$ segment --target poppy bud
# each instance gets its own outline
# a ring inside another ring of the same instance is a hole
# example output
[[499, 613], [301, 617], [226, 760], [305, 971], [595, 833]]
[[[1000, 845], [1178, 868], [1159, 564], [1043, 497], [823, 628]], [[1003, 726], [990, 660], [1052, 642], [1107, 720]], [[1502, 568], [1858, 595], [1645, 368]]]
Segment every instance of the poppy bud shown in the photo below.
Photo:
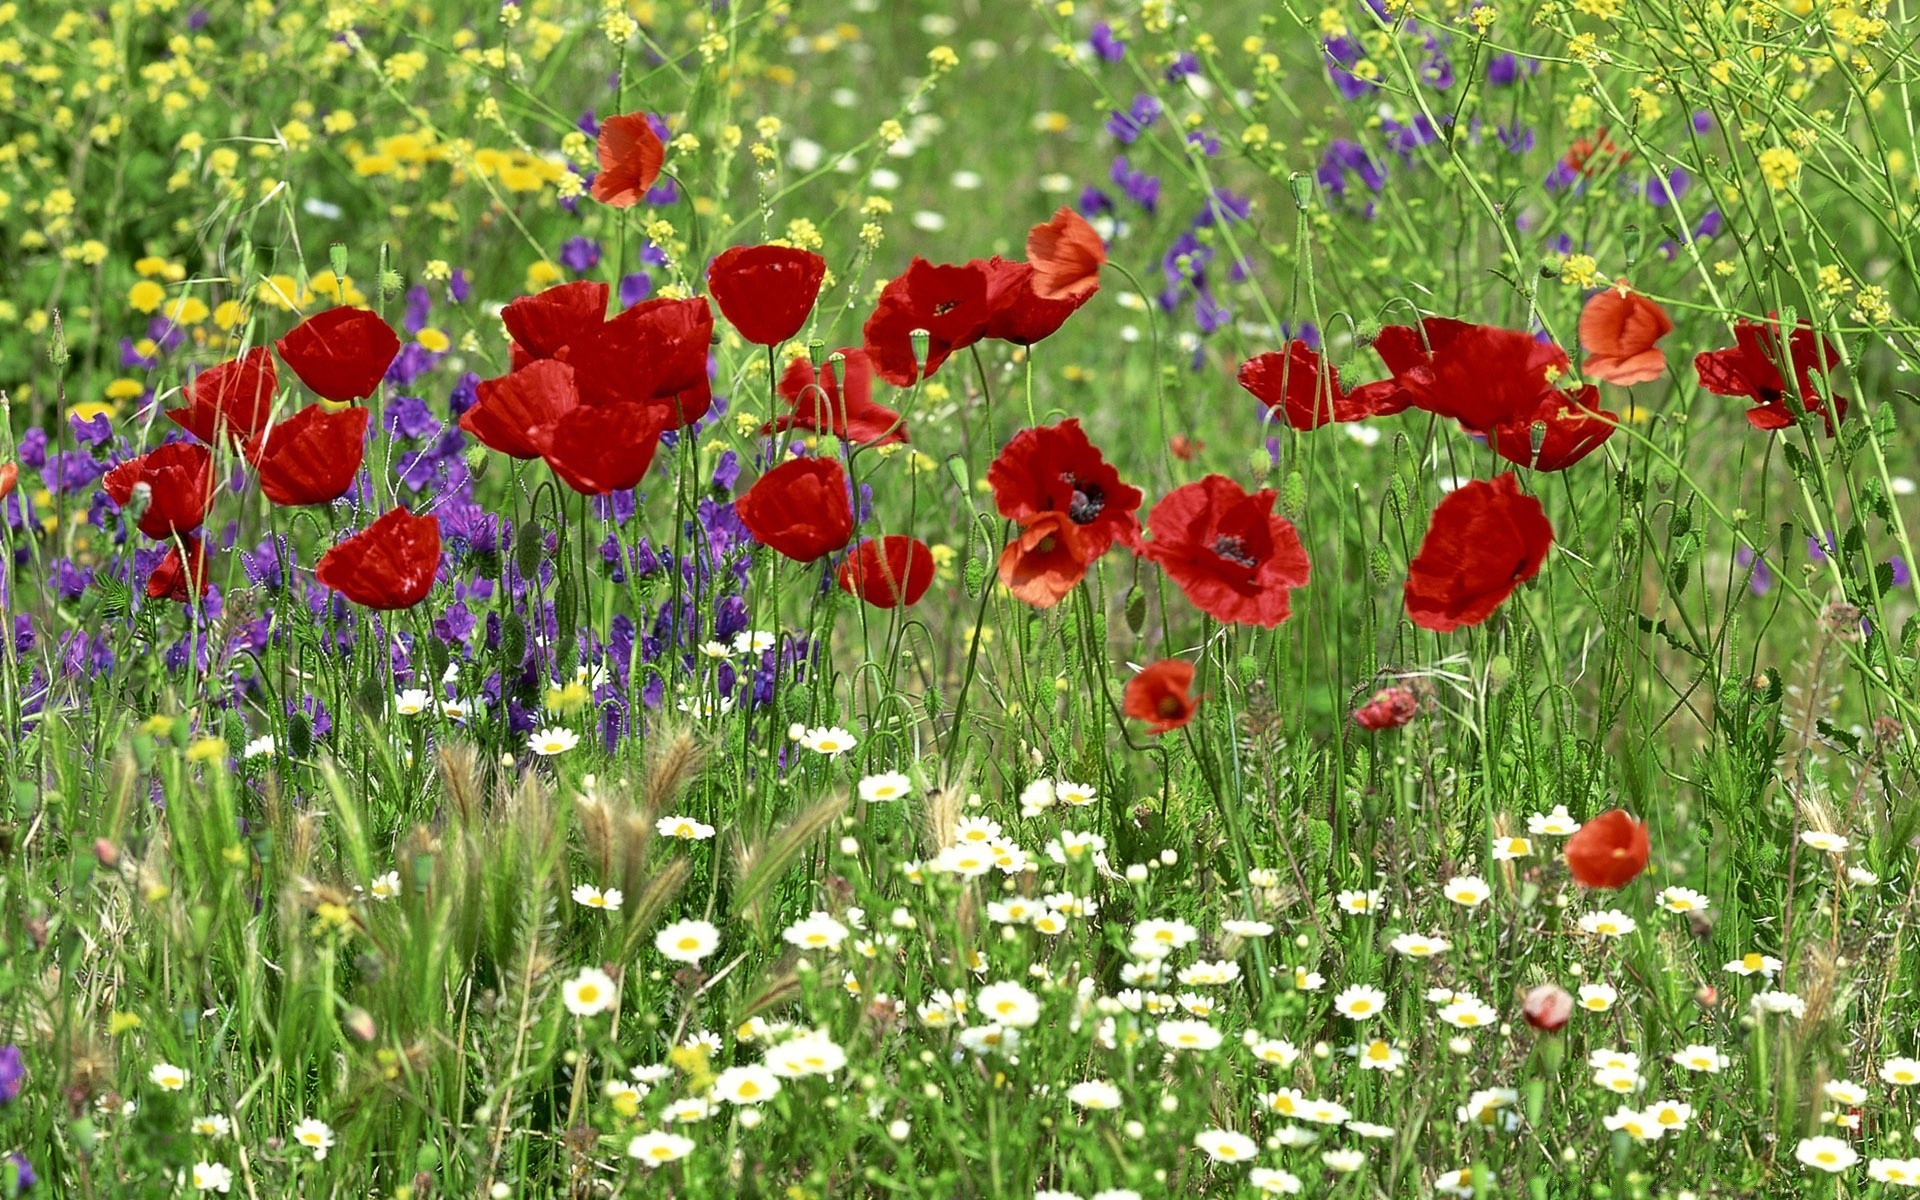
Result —
[[1125, 604], [1125, 617], [1130, 631], [1137, 637], [1142, 634], [1147, 614], [1147, 604], [1145, 592], [1137, 584], [1129, 589]]
[[69, 353], [62, 322], [59, 314], [56, 309], [52, 317], [52, 336], [49, 352], [50, 361], [56, 369], [64, 369], [69, 359]]
[[1523, 1013], [1528, 1025], [1544, 1032], [1556, 1032], [1566, 1025], [1573, 1010], [1573, 999], [1567, 991], [1553, 983], [1543, 983], [1529, 990], [1523, 1001]]
[[1296, 208], [1303, 213], [1310, 209], [1313, 192], [1313, 181], [1305, 172], [1294, 172], [1289, 176], [1288, 185]]
[[1284, 485], [1282, 502], [1287, 515], [1297, 518], [1304, 510], [1307, 497], [1307, 490], [1303, 474], [1296, 470], [1288, 474]]
[[1487, 676], [1489, 689], [1496, 693], [1504, 689], [1513, 677], [1513, 664], [1509, 657], [1503, 654], [1495, 657], [1488, 665]]
[[1385, 586], [1393, 577], [1393, 568], [1390, 554], [1383, 542], [1375, 545], [1369, 553], [1368, 564], [1369, 575], [1377, 586]]
[[347, 275], [348, 261], [348, 248], [344, 243], [334, 242], [329, 245], [329, 260], [331, 268], [336, 278], [343, 278]]
[[97, 861], [105, 868], [112, 869], [116, 867], [119, 860], [119, 852], [112, 842], [104, 838], [99, 838], [94, 845], [94, 851]]
[[950, 476], [963, 495], [971, 495], [971, 474], [969, 465], [963, 455], [957, 453], [947, 456], [946, 465]]
[[966, 591], [970, 598], [979, 598], [985, 586], [987, 571], [984, 558], [976, 555], [967, 560], [963, 569], [963, 580]]
[[1274, 463], [1272, 456], [1263, 448], [1258, 448], [1249, 453], [1248, 462], [1250, 472], [1255, 482], [1263, 485], [1273, 469]]
[[1625, 264], [1630, 270], [1635, 264], [1643, 245], [1643, 233], [1637, 224], [1629, 224], [1624, 231], [1623, 240], [1623, 252]]
[[363, 1008], [356, 1006], [348, 1011], [343, 1022], [348, 1030], [362, 1042], [372, 1042], [377, 1034], [376, 1024], [371, 1014]]
[[1386, 495], [1387, 506], [1390, 514], [1396, 521], [1403, 520], [1407, 512], [1407, 486], [1404, 480], [1397, 474], [1389, 478]]
[[1694, 1000], [1703, 1008], [1714, 1008], [1717, 1004], [1718, 998], [1717, 989], [1709, 985], [1702, 985], [1695, 993]]

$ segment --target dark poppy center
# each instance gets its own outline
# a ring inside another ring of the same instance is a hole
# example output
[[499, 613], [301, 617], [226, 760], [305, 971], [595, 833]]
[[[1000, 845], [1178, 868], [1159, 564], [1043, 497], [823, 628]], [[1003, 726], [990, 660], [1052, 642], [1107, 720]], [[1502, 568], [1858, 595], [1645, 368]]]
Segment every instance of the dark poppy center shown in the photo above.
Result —
[[1244, 568], [1253, 569], [1258, 565], [1258, 561], [1247, 549], [1242, 539], [1236, 535], [1221, 535], [1216, 538], [1212, 548], [1215, 554]]
[[1182, 706], [1176, 697], [1169, 695], [1161, 698], [1157, 703], [1157, 710], [1162, 717], [1173, 717], [1179, 715]]
[[1064, 478], [1074, 489], [1066, 512], [1073, 522], [1079, 525], [1089, 524], [1099, 516], [1105, 505], [1104, 491], [1098, 484], [1078, 482], [1069, 475]]
[[959, 307], [960, 302], [956, 300], [937, 301], [932, 310], [934, 316], [944, 316]]

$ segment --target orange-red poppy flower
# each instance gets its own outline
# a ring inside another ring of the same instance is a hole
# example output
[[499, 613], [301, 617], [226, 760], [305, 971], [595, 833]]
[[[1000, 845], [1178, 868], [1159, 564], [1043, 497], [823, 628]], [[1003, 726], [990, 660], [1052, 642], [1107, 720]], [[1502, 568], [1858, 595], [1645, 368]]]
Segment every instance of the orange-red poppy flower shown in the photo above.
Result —
[[184, 604], [205, 595], [208, 589], [204, 544], [196, 537], [189, 535], [182, 538], [187, 552], [183, 560], [180, 545], [169, 547], [166, 555], [150, 574], [145, 587], [148, 598], [173, 600]]
[[837, 581], [841, 589], [876, 607], [887, 608], [911, 606], [921, 599], [934, 579], [935, 563], [930, 549], [925, 543], [906, 535], [888, 535], [880, 539], [865, 539], [845, 561], [838, 572]]
[[736, 512], [755, 539], [795, 562], [810, 563], [844, 547], [851, 536], [854, 522], [846, 473], [836, 460], [809, 457], [792, 459], [766, 472], [736, 501]]
[[245, 441], [267, 424], [278, 383], [272, 355], [266, 347], [256, 347], [242, 356], [198, 373], [183, 391], [188, 405], [184, 408], [166, 410], [165, 415], [176, 424], [209, 445], [223, 429], [236, 444]]
[[1058, 604], [1084, 577], [1094, 557], [1091, 534], [1075, 523], [1063, 510], [1048, 510], [1025, 522], [1017, 535], [1003, 550], [997, 569], [998, 579], [1022, 602], [1042, 609]]
[[566, 346], [593, 334], [605, 323], [610, 289], [605, 282], [571, 281], [511, 301], [502, 309], [501, 318], [511, 338], [515, 353], [514, 370], [530, 359], [553, 358]]
[[395, 507], [365, 529], [327, 550], [316, 565], [316, 580], [366, 608], [386, 611], [410, 608], [424, 600], [432, 589], [440, 563], [441, 533], [438, 519], [431, 515], [416, 516], [403, 507]]
[[1484, 622], [1520, 583], [1536, 576], [1553, 542], [1553, 531], [1538, 500], [1519, 491], [1515, 476], [1509, 471], [1489, 481], [1474, 480], [1447, 495], [1435, 509], [1420, 548], [1409, 567], [1404, 599], [1410, 619], [1419, 627], [1442, 633]]
[[1367, 703], [1352, 713], [1352, 720], [1362, 728], [1374, 731], [1401, 727], [1409, 723], [1418, 712], [1418, 698], [1412, 690], [1402, 685], [1393, 685], [1376, 691]]
[[1622, 387], [1657, 379], [1665, 370], [1667, 360], [1657, 344], [1674, 326], [1661, 305], [1621, 285], [1598, 292], [1585, 305], [1578, 325], [1579, 339], [1586, 356], [1581, 369], [1586, 376]]
[[1090, 224], [1069, 206], [1061, 206], [1049, 221], [1032, 227], [1026, 242], [1027, 257], [1034, 269], [1033, 290], [1041, 300], [1083, 299], [1098, 288], [1100, 271], [1107, 258], [1104, 242]]
[[1250, 494], [1226, 476], [1214, 474], [1170, 491], [1150, 512], [1146, 526], [1152, 538], [1145, 551], [1197, 608], [1220, 621], [1272, 628], [1291, 616], [1290, 591], [1307, 585], [1312, 567], [1292, 522], [1272, 511], [1278, 494], [1270, 488]]
[[401, 348], [399, 338], [385, 320], [368, 308], [338, 307], [305, 319], [275, 343], [281, 358], [307, 387], [327, 401], [346, 402], [367, 398], [375, 391]]
[[1613, 809], [1585, 823], [1566, 843], [1565, 856], [1574, 879], [1582, 886], [1599, 889], [1620, 889], [1644, 871], [1650, 856], [1650, 840], [1645, 824], [1619, 809]]
[[1124, 690], [1123, 710], [1127, 716], [1149, 722], [1148, 733], [1158, 735], [1186, 725], [1198, 711], [1199, 699], [1190, 695], [1195, 673], [1194, 664], [1180, 660], [1162, 660], [1145, 668], [1128, 682]]
[[551, 470], [573, 490], [584, 495], [600, 495], [637, 486], [652, 463], [665, 423], [661, 409], [629, 401], [600, 406], [580, 405], [567, 410], [554, 421], [533, 430], [531, 436]]
[[788, 246], [759, 245], [732, 247], [717, 256], [708, 271], [709, 290], [724, 316], [749, 343], [774, 347], [798, 334], [813, 309], [826, 271], [826, 260], [816, 253]]
[[16, 465], [12, 463], [0, 464], [0, 500], [3, 500], [14, 491], [17, 483], [18, 469]]
[[610, 117], [601, 123], [597, 144], [600, 168], [590, 192], [594, 199], [616, 208], [630, 207], [640, 201], [658, 178], [664, 165], [665, 147], [646, 115], [641, 112]]
[[119, 464], [103, 476], [102, 488], [117, 505], [126, 508], [140, 484], [148, 489], [146, 504], [137, 526], [149, 538], [163, 541], [200, 528], [211, 504], [214, 488], [211, 452], [204, 446], [178, 442], [165, 444], [144, 455]]
[[579, 404], [573, 368], [565, 362], [537, 358], [506, 376], [480, 382], [476, 388], [477, 402], [460, 416], [459, 427], [489, 448], [522, 461], [540, 457], [542, 451], [533, 431], [556, 421]]
[[843, 440], [861, 445], [908, 442], [908, 434], [900, 414], [872, 401], [872, 368], [863, 349], [843, 348], [830, 356], [817, 371], [807, 357], [793, 359], [782, 376], [776, 391], [792, 406], [792, 411], [764, 424], [759, 431], [762, 436], [799, 427], [833, 435]]
[[263, 493], [277, 506], [300, 506], [330, 503], [348, 492], [362, 463], [370, 415], [367, 409], [354, 407], [329, 412], [324, 405], [313, 404], [256, 435], [246, 444], [245, 455], [258, 471]]

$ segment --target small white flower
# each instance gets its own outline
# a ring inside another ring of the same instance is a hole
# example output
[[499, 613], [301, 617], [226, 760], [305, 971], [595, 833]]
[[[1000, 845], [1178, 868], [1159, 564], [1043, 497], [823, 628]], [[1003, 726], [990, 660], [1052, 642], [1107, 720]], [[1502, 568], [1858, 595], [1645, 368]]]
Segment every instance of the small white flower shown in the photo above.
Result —
[[1497, 861], [1514, 861], [1531, 855], [1533, 851], [1530, 840], [1524, 837], [1510, 836], [1495, 839], [1493, 846], [1493, 858]]
[[426, 690], [415, 688], [402, 691], [395, 696], [394, 707], [397, 715], [406, 716], [418, 715], [427, 711], [432, 705], [432, 698]]
[[1274, 926], [1268, 922], [1255, 920], [1233, 919], [1222, 920], [1222, 929], [1224, 933], [1243, 938], [1253, 939], [1269, 937], [1274, 931]]
[[782, 934], [785, 941], [801, 949], [834, 949], [840, 946], [850, 934], [848, 928], [824, 912], [816, 911], [808, 917], [789, 926]]
[[1749, 1003], [1756, 1014], [1790, 1015], [1796, 1018], [1804, 1016], [1806, 1008], [1804, 999], [1792, 993], [1769, 989], [1756, 994]]
[[588, 966], [562, 985], [563, 1002], [570, 1013], [583, 1017], [596, 1015], [611, 1009], [617, 998], [617, 989], [612, 979], [602, 970]]
[[1351, 1020], [1358, 1021], [1366, 1020], [1378, 1015], [1385, 1008], [1386, 996], [1382, 991], [1370, 985], [1351, 985], [1335, 995], [1334, 1002], [1335, 1010]]
[[[1849, 839], [1844, 835], [1816, 830], [1805, 830], [1800, 835], [1800, 840], [1812, 849], [1834, 854], [1841, 854], [1847, 851], [1851, 844]], [[1808, 1141], [1830, 1141], [1834, 1139], [1805, 1139], [1801, 1144], [1806, 1145]]]
[[1672, 1061], [1686, 1070], [1703, 1073], [1716, 1074], [1731, 1065], [1731, 1058], [1713, 1046], [1701, 1044], [1690, 1044], [1671, 1056]]
[[858, 795], [861, 800], [869, 802], [885, 802], [898, 800], [912, 792], [912, 782], [905, 774], [898, 772], [885, 772], [861, 778], [858, 785]]
[[713, 925], [702, 919], [685, 919], [663, 927], [655, 935], [655, 947], [663, 956], [678, 962], [697, 963], [717, 949], [720, 931]]
[[193, 1118], [190, 1128], [195, 1135], [209, 1137], [227, 1137], [231, 1131], [231, 1121], [225, 1115], [211, 1114]]
[[401, 882], [397, 871], [390, 871], [375, 878], [370, 885], [369, 893], [375, 900], [386, 900], [398, 897], [401, 893]]
[[620, 909], [623, 902], [623, 893], [618, 889], [602, 889], [592, 885], [583, 883], [573, 888], [571, 896], [576, 903], [586, 907], [612, 912]]
[[1255, 1167], [1250, 1170], [1248, 1176], [1248, 1184], [1261, 1193], [1268, 1195], [1296, 1195], [1301, 1193], [1303, 1184], [1298, 1177], [1282, 1169], [1265, 1167]]
[[1527, 822], [1528, 833], [1535, 835], [1556, 836], [1569, 836], [1579, 830], [1582, 824], [1572, 818], [1565, 805], [1558, 805], [1548, 814], [1533, 813], [1529, 816]]
[[1577, 997], [1580, 1007], [1591, 1012], [1605, 1012], [1611, 1009], [1617, 1001], [1618, 994], [1616, 989], [1606, 983], [1585, 984], [1579, 988]]
[[1750, 951], [1740, 959], [1727, 963], [1725, 967], [1726, 972], [1747, 976], [1759, 974], [1771, 977], [1780, 971], [1782, 964], [1778, 958]]
[[1837, 1079], [1826, 1082], [1823, 1091], [1827, 1098], [1838, 1104], [1853, 1107], [1864, 1105], [1868, 1097], [1868, 1090], [1861, 1085], [1845, 1079]]
[[1839, 1173], [1853, 1166], [1858, 1160], [1858, 1154], [1851, 1145], [1840, 1139], [1828, 1136], [1819, 1136], [1800, 1139], [1796, 1146], [1795, 1157], [1804, 1166], [1830, 1173]]
[[1038, 1022], [1041, 1011], [1037, 997], [1020, 985], [1009, 982], [999, 982], [983, 987], [975, 997], [975, 1006], [982, 1016], [1004, 1026], [1021, 1029], [1031, 1028]]
[[277, 744], [275, 738], [269, 734], [246, 742], [243, 747], [242, 758], [248, 760], [271, 755], [275, 752]]
[[1451, 943], [1443, 938], [1435, 936], [1431, 937], [1413, 933], [1405, 933], [1395, 937], [1389, 945], [1394, 951], [1408, 957], [1419, 958], [1433, 957], [1443, 954], [1451, 947]]
[[230, 1191], [233, 1178], [231, 1170], [221, 1163], [201, 1161], [192, 1166], [190, 1181], [193, 1188], [200, 1191], [216, 1191], [224, 1194]]
[[655, 1130], [636, 1136], [628, 1143], [627, 1154], [649, 1169], [685, 1158], [695, 1147], [695, 1141], [682, 1135]]
[[765, 1066], [744, 1065], [730, 1067], [720, 1073], [714, 1080], [712, 1094], [716, 1100], [740, 1106], [758, 1105], [770, 1100], [782, 1090], [781, 1080]]
[[1080, 1108], [1099, 1111], [1107, 1111], [1121, 1107], [1123, 1100], [1120, 1090], [1107, 1080], [1092, 1080], [1075, 1084], [1066, 1091], [1069, 1102]]
[[1336, 1173], [1349, 1174], [1361, 1170], [1365, 1164], [1366, 1158], [1362, 1151], [1351, 1149], [1336, 1149], [1323, 1152], [1320, 1157], [1324, 1165]]
[[661, 836], [693, 841], [702, 841], [710, 839], [715, 835], [714, 827], [687, 816], [671, 815], [659, 818], [656, 823], [656, 830]]
[[1637, 928], [1637, 923], [1630, 915], [1615, 909], [1584, 914], [1579, 921], [1579, 927], [1585, 932], [1607, 939], [1618, 939], [1634, 932]]
[[1366, 890], [1343, 890], [1336, 895], [1336, 903], [1344, 912], [1355, 915], [1363, 915], [1377, 912], [1383, 904], [1383, 892], [1377, 888]]
[[1657, 903], [1668, 911], [1682, 914], [1704, 912], [1710, 907], [1710, 898], [1699, 892], [1685, 887], [1668, 887], [1661, 890], [1655, 897]]
[[853, 748], [858, 743], [851, 733], [841, 727], [818, 727], [806, 730], [799, 740], [803, 747], [830, 758], [838, 756]]
[[1181, 1019], [1162, 1022], [1155, 1031], [1157, 1040], [1170, 1049], [1208, 1052], [1218, 1047], [1223, 1039], [1221, 1032], [1205, 1021]]
[[1879, 1069], [1879, 1075], [1882, 1080], [1894, 1086], [1909, 1087], [1920, 1083], [1920, 1060], [1907, 1057], [1894, 1057], [1884, 1062]]
[[1491, 892], [1486, 882], [1478, 876], [1469, 875], [1452, 877], [1443, 888], [1443, 893], [1448, 900], [1467, 908], [1475, 908], [1489, 898]]
[[316, 1160], [324, 1160], [334, 1141], [334, 1134], [331, 1128], [323, 1122], [313, 1118], [306, 1118], [297, 1123], [291, 1131], [293, 1140], [300, 1145], [312, 1150]]
[[162, 1061], [150, 1068], [148, 1075], [150, 1082], [164, 1091], [181, 1091], [190, 1080], [191, 1074], [185, 1069]]
[[542, 757], [556, 756], [567, 752], [578, 746], [580, 739], [578, 734], [569, 728], [553, 727], [540, 730], [530, 735], [528, 742], [529, 750]]
[[1239, 1132], [1215, 1128], [1202, 1131], [1195, 1136], [1195, 1145], [1215, 1161], [1233, 1163], [1246, 1161], [1257, 1155], [1258, 1147], [1253, 1139]]

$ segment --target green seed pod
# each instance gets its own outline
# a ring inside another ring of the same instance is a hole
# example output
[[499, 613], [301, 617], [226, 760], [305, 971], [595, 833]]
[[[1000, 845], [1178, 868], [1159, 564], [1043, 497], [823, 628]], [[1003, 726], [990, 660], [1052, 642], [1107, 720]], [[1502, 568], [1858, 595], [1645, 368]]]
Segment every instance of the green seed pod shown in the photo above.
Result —
[[1311, 206], [1313, 195], [1313, 180], [1303, 172], [1293, 172], [1288, 179], [1288, 185], [1294, 204], [1299, 211], [1306, 212]]
[[983, 557], [973, 556], [966, 561], [963, 572], [964, 584], [969, 597], [977, 599], [982, 593], [986, 585], [987, 571]]
[[519, 574], [524, 578], [533, 578], [545, 553], [545, 538], [538, 526], [528, 522], [517, 531], [515, 541], [515, 564]]
[[337, 279], [346, 278], [348, 265], [348, 247], [343, 243], [336, 242], [329, 245], [329, 262], [332, 270]]
[[1294, 471], [1287, 475], [1282, 494], [1282, 503], [1284, 511], [1289, 517], [1297, 519], [1304, 511], [1307, 498], [1307, 488], [1302, 472]]
[[1409, 510], [1407, 485], [1401, 475], [1395, 474], [1388, 479], [1386, 499], [1389, 514], [1397, 521], [1405, 519]]
[[310, 757], [312, 749], [312, 726], [309, 718], [305, 712], [296, 712], [287, 721], [287, 752], [292, 758], [303, 760]]
[[1125, 603], [1125, 618], [1130, 631], [1136, 638], [1142, 634], [1147, 615], [1147, 598], [1143, 589], [1136, 585], [1128, 591]]
[[1249, 453], [1248, 462], [1249, 470], [1257, 486], [1264, 485], [1273, 470], [1274, 460], [1265, 448], [1257, 448]]
[[971, 496], [971, 478], [970, 467], [963, 456], [957, 453], [946, 457], [946, 467], [951, 478], [964, 496]]
[[503, 660], [508, 668], [516, 668], [524, 661], [526, 650], [526, 625], [518, 613], [509, 615], [503, 623], [500, 645]]
[[1376, 586], [1384, 586], [1392, 580], [1394, 573], [1392, 558], [1385, 544], [1376, 544], [1369, 553], [1367, 567], [1370, 578]]
[[1510, 659], [1504, 654], [1499, 654], [1489, 663], [1487, 675], [1489, 688], [1496, 693], [1504, 689], [1513, 677], [1513, 666]]

